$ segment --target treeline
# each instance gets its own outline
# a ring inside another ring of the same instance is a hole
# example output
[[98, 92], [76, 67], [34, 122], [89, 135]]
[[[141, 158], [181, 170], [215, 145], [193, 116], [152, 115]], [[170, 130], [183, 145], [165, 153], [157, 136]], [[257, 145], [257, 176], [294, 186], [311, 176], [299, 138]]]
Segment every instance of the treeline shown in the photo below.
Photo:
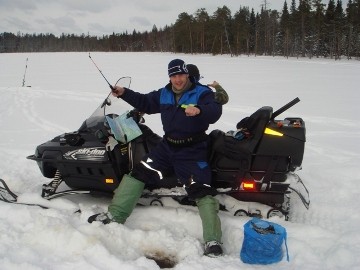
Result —
[[180, 13], [175, 23], [160, 29], [154, 25], [152, 31], [126, 33], [115, 33], [101, 37], [86, 35], [62, 34], [59, 38], [52, 34], [22, 34], [4, 33], [0, 34], [0, 52], [46, 52], [69, 51], [154, 51], [188, 53], [201, 53], [243, 55], [279, 55], [287, 57], [325, 57], [339, 59], [343, 57], [360, 59], [360, 0], [349, 0], [344, 11], [341, 0], [330, 0], [326, 6], [321, 0], [299, 0], [297, 5], [296, 0], [291, 0], [290, 5], [285, 1], [281, 11], [268, 9], [269, 1], [264, 0], [261, 11], [255, 14], [254, 10], [247, 7], [240, 7], [233, 16], [227, 6], [220, 7], [211, 15], [204, 9], [199, 9], [194, 14]]

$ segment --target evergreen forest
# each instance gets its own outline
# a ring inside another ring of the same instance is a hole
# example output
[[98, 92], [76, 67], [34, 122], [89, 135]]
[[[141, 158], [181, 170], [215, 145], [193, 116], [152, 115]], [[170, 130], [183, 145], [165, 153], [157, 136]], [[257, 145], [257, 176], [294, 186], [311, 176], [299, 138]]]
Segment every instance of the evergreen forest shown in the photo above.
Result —
[[87, 34], [76, 35], [63, 33], [59, 36], [50, 33], [34, 34], [5, 32], [0, 34], [0, 52], [4, 53], [19, 52], [50, 52], [87, 51], [140, 52], [147, 51], [198, 54], [228, 54], [232, 56], [247, 55], [265, 55], [291, 57], [322, 57], [336, 59], [360, 59], [360, 0], [348, 0], [344, 10], [342, 0], [329, 0], [327, 5], [320, 0], [285, 0], [281, 11], [268, 9], [265, 0], [260, 12], [255, 13], [253, 8], [241, 7], [233, 14], [227, 6], [219, 7], [213, 14], [209, 14], [204, 8], [196, 10], [193, 14], [180, 13], [176, 21], [162, 28], [157, 28], [155, 24], [151, 31], [139, 32], [135, 30], [131, 33], [126, 32], [100, 36], [91, 36]]

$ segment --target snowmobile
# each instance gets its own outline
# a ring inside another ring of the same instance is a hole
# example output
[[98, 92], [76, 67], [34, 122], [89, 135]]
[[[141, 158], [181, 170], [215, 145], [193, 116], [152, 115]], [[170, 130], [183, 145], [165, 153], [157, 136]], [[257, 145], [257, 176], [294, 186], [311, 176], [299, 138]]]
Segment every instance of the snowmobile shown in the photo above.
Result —
[[[304, 184], [295, 171], [301, 168], [305, 143], [305, 122], [299, 117], [286, 118], [282, 120], [275, 120], [276, 117], [298, 102], [298, 97], [275, 112], [268, 106], [262, 107], [238, 123], [236, 132], [226, 132], [219, 130], [214, 130], [209, 133], [210, 147], [208, 155], [212, 171], [212, 187], [216, 189], [221, 209], [237, 216], [250, 216], [265, 217], [279, 216], [288, 219], [290, 208], [290, 195], [294, 193], [298, 195], [307, 209], [310, 205], [309, 194]], [[112, 195], [124, 175], [130, 172], [135, 164], [139, 162], [162, 138], [145, 125], [144, 115], [121, 100], [112, 96], [110, 92], [106, 98], [89, 118], [85, 120], [77, 131], [62, 134], [38, 146], [34, 154], [26, 158], [36, 161], [44, 177], [52, 179], [51, 183], [43, 185], [42, 198], [50, 199], [69, 194], [88, 193], [96, 195]], [[164, 205], [164, 198], [169, 198], [181, 205], [191, 206], [195, 203], [189, 199], [184, 189], [170, 172], [166, 177], [165, 186], [159, 187], [146, 186], [140, 202], [149, 205]], [[131, 77], [123, 77], [116, 83], [128, 87], [131, 81]], [[69, 189], [58, 192], [58, 188], [63, 181]], [[247, 135], [238, 138], [239, 133]], [[123, 111], [125, 106], [129, 106], [128, 110]]]

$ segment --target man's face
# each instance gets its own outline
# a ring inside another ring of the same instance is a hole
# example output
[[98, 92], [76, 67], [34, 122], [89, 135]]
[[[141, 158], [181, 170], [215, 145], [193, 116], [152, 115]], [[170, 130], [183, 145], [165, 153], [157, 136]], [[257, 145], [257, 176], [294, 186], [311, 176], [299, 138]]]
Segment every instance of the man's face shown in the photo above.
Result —
[[187, 82], [188, 78], [188, 74], [177, 74], [170, 77], [170, 80], [173, 86], [176, 90], [180, 90], [184, 89], [185, 86]]

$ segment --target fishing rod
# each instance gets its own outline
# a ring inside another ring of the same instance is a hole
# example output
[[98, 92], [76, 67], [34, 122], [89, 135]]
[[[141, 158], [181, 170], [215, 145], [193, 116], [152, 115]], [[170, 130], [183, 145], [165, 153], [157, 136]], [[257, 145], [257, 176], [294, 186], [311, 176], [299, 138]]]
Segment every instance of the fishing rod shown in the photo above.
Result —
[[26, 58], [26, 63], [24, 75], [22, 83], [22, 87], [26, 86], [25, 85], [25, 80], [27, 68], [28, 58]]
[[90, 54], [90, 51], [89, 53], [89, 57], [96, 67], [102, 76], [106, 81], [112, 91], [115, 91], [115, 89], [106, 78], [102, 72], [98, 67], [94, 61], [93, 60]]

